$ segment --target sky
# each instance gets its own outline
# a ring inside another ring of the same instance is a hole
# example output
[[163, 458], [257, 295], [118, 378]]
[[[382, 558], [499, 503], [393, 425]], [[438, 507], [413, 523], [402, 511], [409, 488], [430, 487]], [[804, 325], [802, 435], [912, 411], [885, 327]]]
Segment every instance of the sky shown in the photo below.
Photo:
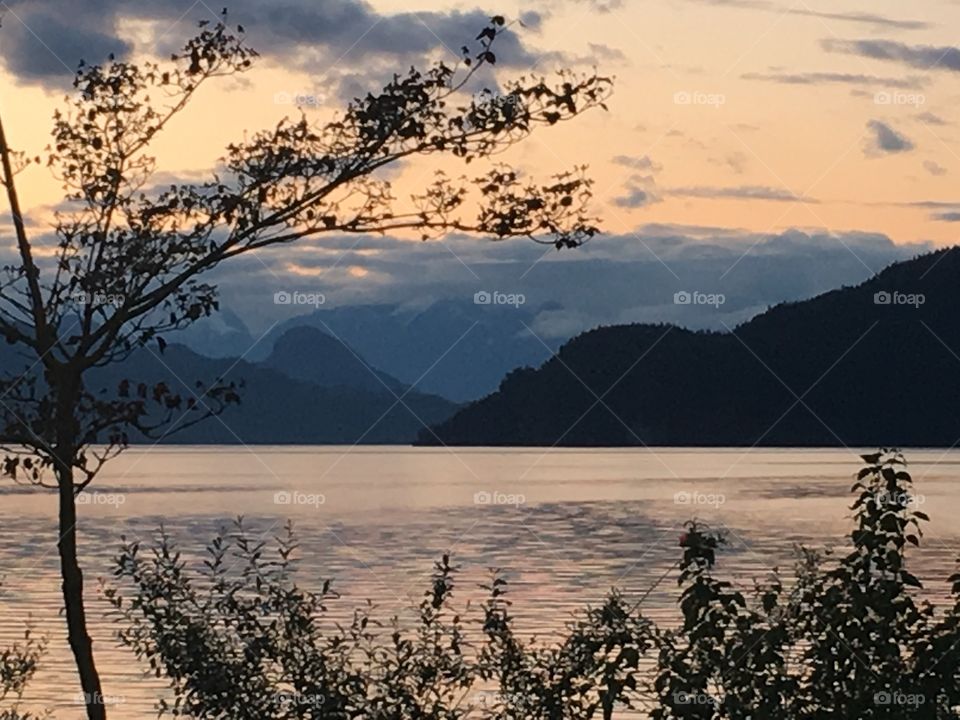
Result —
[[[744, 300], [748, 308], [819, 287], [812, 281], [802, 290], [782, 281], [796, 262], [813, 274], [842, 258], [850, 281], [862, 279], [892, 260], [956, 242], [960, 223], [960, 3], [955, 0], [868, 3], [758, 0], [544, 0], [537, 3], [499, 2], [492, 6], [430, 0], [240, 0], [229, 5], [230, 21], [243, 24], [250, 45], [263, 55], [252, 72], [208, 88], [155, 145], [162, 172], [172, 177], [202, 177], [215, 166], [227, 143], [301, 110], [318, 122], [398, 68], [455, 57], [493, 13], [515, 22], [500, 44], [497, 78], [593, 66], [617, 79], [608, 111], [589, 112], [574, 122], [539, 133], [503, 158], [538, 178], [585, 163], [596, 182], [594, 209], [606, 234], [568, 259], [527, 247], [499, 256], [500, 246], [473, 247], [457, 237], [411, 253], [402, 239], [324, 239], [258, 259], [243, 279], [225, 282], [225, 298], [239, 305], [253, 292], [306, 286], [327, 288], [332, 302], [410, 301], [499, 284], [522, 288], [555, 262], [565, 266], [544, 273], [543, 301], [569, 296], [571, 261], [584, 263], [573, 287], [602, 283], [596, 262], [633, 264], [644, 286], [663, 287], [654, 306], [625, 290], [581, 321], [587, 325], [609, 317], [670, 315], [667, 291], [705, 281], [684, 277], [686, 258], [709, 264], [719, 290], [737, 267], [766, 273], [763, 292]], [[33, 154], [47, 143], [50, 117], [65, 93], [77, 61], [97, 62], [111, 51], [120, 57], [165, 56], [191, 34], [199, 20], [216, 20], [222, 5], [189, 0], [6, 0], [0, 7], [0, 110], [12, 145]], [[19, 177], [35, 234], [45, 232], [61, 189], [41, 167]], [[418, 190], [431, 169], [410, 162], [392, 177], [399, 195]], [[252, 325], [268, 323], [271, 309], [251, 307]], [[772, 265], [741, 263], [772, 253], [783, 261]]]

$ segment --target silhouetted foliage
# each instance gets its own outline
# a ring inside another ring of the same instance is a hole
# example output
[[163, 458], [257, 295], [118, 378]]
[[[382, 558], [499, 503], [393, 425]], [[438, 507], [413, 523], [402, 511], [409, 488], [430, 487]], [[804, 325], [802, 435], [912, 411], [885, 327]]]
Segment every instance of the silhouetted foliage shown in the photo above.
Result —
[[[311, 124], [303, 114], [229, 144], [217, 171], [207, 181], [160, 184], [150, 146], [210, 80], [242, 74], [258, 55], [244, 43], [242, 28], [227, 27], [225, 9], [220, 23], [201, 23], [201, 30], [166, 62], [79, 63], [72, 93], [54, 116], [52, 139], [43, 158], [13, 153], [0, 123], [1, 176], [16, 234], [17, 262], [0, 270], [0, 335], [17, 348], [22, 365], [0, 375], [0, 447], [3, 473], [18, 481], [56, 489], [59, 496], [59, 549], [68, 634], [91, 720], [106, 718], [83, 602], [83, 576], [78, 559], [76, 496], [93, 481], [103, 464], [127, 446], [130, 432], [155, 438], [207, 419], [240, 400], [238, 383], [217, 378], [179, 389], [175, 378], [157, 381], [129, 377], [110, 387], [90, 386], [91, 370], [121, 361], [142, 347], [163, 355], [166, 335], [218, 311], [217, 288], [203, 276], [224, 262], [256, 250], [332, 233], [417, 232], [425, 239], [453, 230], [497, 240], [524, 237], [564, 249], [582, 244], [599, 232], [588, 210], [592, 186], [583, 166], [538, 183], [496, 160], [501, 152], [526, 139], [536, 128], [562, 123], [606, 102], [612, 82], [596, 73], [561, 72], [553, 82], [534, 75], [501, 82], [502, 94], [474, 88], [480, 70], [496, 64], [495, 40], [508, 29], [504, 17], [493, 17], [457, 66], [441, 63], [395, 74], [380, 91], [356, 99], [330, 121]], [[53, 227], [54, 245], [40, 248], [28, 235], [15, 178], [33, 164], [45, 164], [64, 187], [64, 202]], [[453, 178], [441, 173], [403, 204], [379, 171], [413, 158], [445, 154], [469, 163], [486, 161], [473, 177]]]
[[35, 638], [29, 625], [24, 632], [23, 640], [0, 649], [0, 720], [41, 720], [47, 714], [36, 714], [22, 708], [24, 690], [36, 672], [40, 661], [45, 652], [46, 644], [44, 638]]
[[120, 624], [119, 639], [171, 682], [175, 700], [160, 709], [201, 719], [371, 718], [397, 720], [479, 717], [502, 720], [611, 718], [631, 707], [658, 720], [753, 718], [788, 720], [843, 718], [898, 720], [960, 718], [960, 574], [950, 577], [955, 604], [939, 612], [914, 596], [922, 584], [907, 569], [907, 548], [920, 545], [920, 524], [928, 518], [913, 507], [912, 480], [898, 451], [870, 453], [854, 485], [853, 522], [848, 554], [835, 560], [800, 547], [794, 580], [787, 589], [776, 574], [746, 593], [715, 574], [724, 536], [691, 521], [680, 539], [678, 570], [680, 623], [659, 629], [632, 605], [614, 590], [599, 607], [587, 608], [556, 641], [523, 640], [515, 631], [506, 578], [495, 570], [479, 608], [457, 610], [453, 601], [458, 568], [444, 555], [413, 621], [379, 621], [372, 606], [356, 612], [346, 628], [324, 617], [336, 596], [328, 583], [316, 594], [298, 588], [293, 577], [294, 540], [289, 528], [271, 553], [265, 542], [252, 541], [240, 523], [233, 532], [214, 538], [201, 571], [189, 567], [165, 533], [146, 555], [138, 542], [125, 545], [115, 566], [118, 585], [106, 588]]

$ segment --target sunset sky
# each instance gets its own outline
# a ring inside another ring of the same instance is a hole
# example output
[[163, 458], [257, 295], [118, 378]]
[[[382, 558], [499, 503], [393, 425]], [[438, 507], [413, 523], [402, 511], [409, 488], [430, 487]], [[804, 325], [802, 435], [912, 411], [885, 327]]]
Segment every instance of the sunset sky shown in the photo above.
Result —
[[[610, 112], [595, 111], [564, 127], [541, 132], [506, 158], [533, 175], [543, 176], [587, 162], [596, 181], [596, 210], [607, 233], [655, 254], [649, 228], [670, 227], [687, 239], [711, 235], [714, 243], [750, 248], [757, 238], [797, 230], [847, 246], [846, 233], [872, 238], [880, 245], [941, 246], [955, 243], [960, 229], [960, 49], [960, 2], [954, 0], [854, 3], [754, 0], [554, 0], [532, 4], [507, 0], [491, 7], [430, 0], [286, 0], [279, 2], [244, 0], [230, 4], [230, 22], [244, 24], [249, 42], [264, 56], [251, 74], [210, 87], [157, 145], [162, 171], [185, 178], [213, 168], [226, 143], [295, 111], [283, 98], [302, 95], [316, 101], [304, 111], [320, 120], [354, 94], [401, 67], [442, 58], [455, 62], [457, 48], [471, 40], [488, 16], [497, 12], [524, 22], [501, 44], [498, 78], [571, 66], [617, 76]], [[222, 6], [197, 1], [78, 0], [70, 2], [7, 0], [2, 4], [0, 106], [12, 145], [32, 153], [46, 145], [50, 117], [80, 56], [92, 63], [112, 50], [119, 56], [166, 55], [203, 20], [215, 20]], [[59, 188], [42, 169], [32, 169], [21, 179], [28, 208], [52, 207], [59, 199]], [[377, 272], [369, 263], [379, 250], [357, 248], [343, 268], [343, 281]], [[399, 194], [419, 188], [426, 169], [412, 163], [395, 178]], [[309, 266], [286, 262], [286, 269], [309, 273]]]

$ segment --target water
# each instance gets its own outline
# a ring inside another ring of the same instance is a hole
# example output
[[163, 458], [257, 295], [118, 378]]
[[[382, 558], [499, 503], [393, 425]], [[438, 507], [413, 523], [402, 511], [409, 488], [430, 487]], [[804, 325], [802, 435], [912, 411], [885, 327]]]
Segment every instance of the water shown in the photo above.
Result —
[[[723, 571], [744, 588], [779, 566], [790, 574], [794, 543], [831, 548], [844, 542], [850, 484], [861, 462], [849, 450], [525, 450], [304, 447], [155, 448], [131, 450], [109, 465], [81, 513], [81, 545], [95, 645], [112, 719], [150, 718], [163, 683], [147, 676], [129, 652], [116, 644], [96, 578], [108, 575], [121, 535], [148, 540], [162, 521], [189, 557], [196, 557], [212, 534], [240, 514], [253, 535], [272, 536], [292, 517], [302, 544], [300, 583], [317, 589], [329, 577], [343, 596], [331, 605], [331, 614], [342, 617], [369, 598], [383, 618], [406, 613], [421, 599], [434, 560], [448, 550], [462, 569], [458, 601], [482, 597], [476, 587], [493, 567], [503, 568], [509, 578], [519, 629], [547, 637], [584, 605], [598, 602], [613, 585], [637, 599], [662, 579], [644, 602], [644, 613], [665, 624], [676, 618], [674, 563], [683, 522], [695, 516], [727, 534], [729, 542], [721, 560]], [[6, 578], [0, 605], [0, 646], [21, 636], [25, 620], [49, 638], [49, 652], [27, 694], [28, 708], [52, 708], [60, 720], [83, 717], [61, 617], [56, 557], [55, 498], [50, 492], [6, 483], [0, 489], [0, 575]], [[921, 551], [913, 552], [917, 571], [933, 601], [943, 601], [958, 552], [960, 489], [956, 483], [960, 451], [915, 451], [908, 453], [921, 507], [933, 517]]]

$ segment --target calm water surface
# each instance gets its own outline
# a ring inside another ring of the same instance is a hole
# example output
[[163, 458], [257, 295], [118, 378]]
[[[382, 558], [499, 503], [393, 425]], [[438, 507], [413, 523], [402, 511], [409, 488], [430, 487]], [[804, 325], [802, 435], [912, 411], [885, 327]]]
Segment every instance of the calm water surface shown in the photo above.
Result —
[[[683, 522], [694, 516], [726, 532], [729, 541], [721, 566], [742, 587], [779, 566], [789, 572], [795, 543], [832, 548], [844, 541], [849, 488], [860, 461], [851, 450], [464, 450], [395, 448], [184, 447], [131, 450], [108, 467], [87, 504], [81, 507], [81, 554], [87, 573], [91, 622], [106, 695], [116, 701], [109, 714], [116, 720], [152, 717], [162, 686], [114, 641], [106, 604], [98, 595], [97, 577], [108, 576], [121, 535], [148, 540], [162, 521], [189, 557], [196, 558], [211, 535], [241, 514], [253, 534], [270, 537], [291, 517], [301, 540], [300, 584], [316, 588], [329, 577], [343, 596], [331, 606], [332, 615], [343, 617], [367, 598], [375, 601], [383, 618], [407, 613], [421, 599], [433, 560], [449, 550], [461, 568], [459, 600], [482, 597], [474, 588], [487, 577], [488, 567], [504, 568], [511, 585], [519, 628], [542, 637], [559, 628], [579, 608], [599, 601], [613, 585], [638, 598], [661, 578], [644, 603], [644, 613], [666, 624], [675, 619], [675, 579], [670, 572]], [[0, 604], [0, 645], [21, 637], [25, 620], [50, 639], [49, 653], [27, 697], [31, 708], [51, 707], [59, 719], [82, 718], [61, 615], [56, 556], [55, 497], [47, 491], [0, 485], [0, 575], [6, 579]], [[913, 555], [933, 601], [941, 601], [959, 549], [960, 451], [915, 451], [908, 453], [920, 501], [932, 518], [923, 549]]]

